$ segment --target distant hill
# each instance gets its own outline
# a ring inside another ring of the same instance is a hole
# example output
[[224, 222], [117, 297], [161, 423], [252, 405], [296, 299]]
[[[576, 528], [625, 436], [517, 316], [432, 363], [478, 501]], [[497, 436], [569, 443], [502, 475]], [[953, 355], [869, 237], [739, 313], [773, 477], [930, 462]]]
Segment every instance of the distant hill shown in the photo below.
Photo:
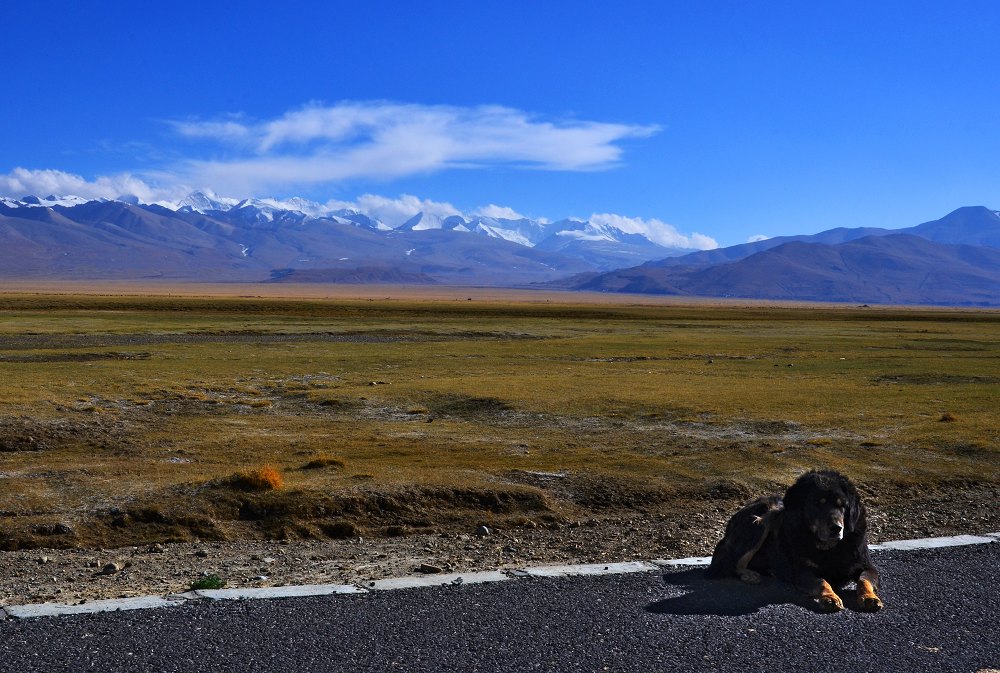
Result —
[[205, 281], [441, 284], [499, 286], [536, 286], [593, 291], [848, 302], [1000, 306], [1000, 213], [984, 207], [963, 207], [941, 218], [904, 229], [838, 228], [810, 235], [780, 237], [721, 249], [692, 252], [662, 247], [648, 238], [604, 223], [573, 220], [554, 222], [454, 214], [443, 217], [421, 212], [393, 229], [370, 213], [326, 207], [306, 200], [238, 200], [197, 192], [176, 203], [143, 204], [134, 198], [90, 201], [76, 197], [0, 198], [0, 279], [70, 279], [93, 280], [156, 279]]
[[881, 303], [964, 305], [1000, 305], [1000, 213], [983, 207], [961, 208], [940, 219], [905, 229], [834, 229], [810, 236], [785, 237], [686, 255], [604, 273], [587, 273], [551, 284], [559, 287], [581, 290], [748, 298]]
[[809, 235], [780, 236], [744, 244], [676, 256], [648, 262], [644, 266], [659, 267], [684, 266], [706, 266], [743, 259], [753, 254], [791, 242], [825, 243], [833, 245], [865, 237], [910, 233], [936, 242], [969, 245], [985, 245], [1000, 248], [1000, 212], [980, 206], [960, 208], [939, 219], [904, 229], [867, 228], [836, 228]]
[[301, 282], [367, 282], [438, 283], [509, 286], [543, 282], [581, 272], [600, 272], [688, 251], [659, 245], [643, 235], [628, 233], [611, 225], [572, 220], [548, 223], [527, 218], [513, 219], [459, 215], [440, 217], [421, 212], [394, 229], [369, 213], [333, 208], [300, 199], [283, 200], [227, 199], [197, 191], [176, 203], [144, 204], [133, 198], [89, 201], [76, 197], [46, 197], [0, 198], [0, 278], [37, 279], [165, 279], [215, 281], [297, 280]]

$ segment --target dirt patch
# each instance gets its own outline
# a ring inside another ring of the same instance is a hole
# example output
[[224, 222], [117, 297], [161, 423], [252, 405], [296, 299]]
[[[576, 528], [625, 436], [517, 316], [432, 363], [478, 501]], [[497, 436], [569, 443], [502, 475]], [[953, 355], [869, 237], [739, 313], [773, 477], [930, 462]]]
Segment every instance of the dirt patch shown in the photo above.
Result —
[[81, 446], [105, 449], [121, 449], [128, 445], [131, 430], [127, 423], [112, 419], [100, 418], [77, 420], [64, 417], [49, 420], [19, 417], [0, 417], [0, 452], [40, 451], [71, 446]]
[[147, 352], [104, 352], [102, 353], [51, 353], [20, 355], [0, 355], [0, 362], [42, 363], [47, 362], [86, 362], [116, 360], [148, 360], [152, 355]]
[[505, 401], [491, 397], [481, 397], [450, 394], [445, 394], [432, 397], [426, 400], [426, 407], [436, 414], [477, 420], [494, 417], [512, 411], [512, 407]]
[[987, 385], [1000, 383], [1000, 377], [989, 376], [934, 374], [901, 374], [899, 375], [887, 375], [875, 377], [871, 379], [874, 383], [921, 385]]
[[310, 490], [283, 490], [255, 491], [234, 487], [230, 479], [221, 479], [205, 485], [174, 487], [154, 496], [132, 501], [128, 505], [101, 509], [70, 524], [62, 521], [41, 522], [12, 517], [0, 523], [0, 549], [71, 548], [84, 542], [111, 548], [157, 543], [186, 542], [197, 540], [261, 540], [341, 538], [347, 527], [359, 535], [385, 537], [395, 530], [400, 534], [467, 528], [471, 525], [553, 520], [557, 516], [545, 492], [516, 486], [485, 489], [413, 487], [390, 490], [364, 490], [333, 494]]

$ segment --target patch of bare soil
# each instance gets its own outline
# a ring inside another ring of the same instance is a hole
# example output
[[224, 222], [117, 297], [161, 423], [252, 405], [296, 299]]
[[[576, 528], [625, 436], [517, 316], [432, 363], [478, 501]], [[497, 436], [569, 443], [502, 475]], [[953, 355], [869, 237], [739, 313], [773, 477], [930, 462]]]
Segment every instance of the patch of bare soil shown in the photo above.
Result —
[[[314, 583], [350, 583], [362, 586], [375, 579], [418, 573], [422, 563], [447, 572], [518, 568], [543, 564], [600, 562], [710, 555], [729, 515], [752, 495], [738, 482], [719, 481], [700, 493], [639, 493], [620, 483], [593, 480], [567, 485], [559, 474], [523, 473], [520, 480], [537, 484], [557, 482], [581, 503], [576, 515], [545, 511], [545, 502], [515, 499], [505, 504], [502, 495], [464, 494], [466, 506], [433, 512], [435, 496], [441, 506], [450, 506], [456, 494], [429, 493], [419, 508], [402, 496], [387, 496], [378, 507], [387, 514], [370, 520], [379, 523], [364, 529], [346, 518], [330, 517], [327, 528], [315, 527], [312, 540], [295, 537], [309, 529], [280, 524], [271, 532], [288, 536], [281, 539], [209, 539], [231, 533], [215, 523], [204, 538], [165, 544], [154, 542], [109, 548], [39, 548], [0, 552], [0, 604], [18, 604], [49, 601], [68, 602], [186, 591], [193, 581], [211, 573], [224, 579], [228, 586], [273, 586]], [[1000, 514], [996, 507], [996, 484], [947, 483], [936, 486], [858, 484], [869, 509], [870, 540], [878, 541], [963, 533], [984, 533], [1000, 530]], [[123, 528], [169, 525], [169, 515], [154, 508], [118, 513]], [[52, 540], [74, 534], [56, 525], [37, 534]], [[379, 503], [370, 500], [358, 506], [373, 507]], [[411, 519], [418, 510], [422, 520]]]
[[21, 417], [0, 417], [0, 452], [41, 451], [47, 449], [81, 445], [94, 448], [111, 449], [118, 448], [126, 443], [129, 431], [127, 423], [121, 421], [98, 418], [81, 420], [62, 418], [44, 420]]

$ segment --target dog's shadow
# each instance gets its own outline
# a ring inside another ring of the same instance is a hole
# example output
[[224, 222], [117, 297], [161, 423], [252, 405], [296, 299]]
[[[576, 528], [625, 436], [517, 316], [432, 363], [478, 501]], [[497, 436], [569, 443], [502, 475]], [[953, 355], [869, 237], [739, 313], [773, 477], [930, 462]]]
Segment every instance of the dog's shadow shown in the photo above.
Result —
[[[683, 594], [646, 605], [646, 611], [657, 614], [739, 616], [752, 614], [765, 607], [772, 605], [796, 605], [813, 612], [823, 612], [815, 601], [795, 589], [791, 585], [766, 576], [761, 583], [756, 585], [748, 584], [737, 579], [706, 579], [704, 569], [698, 568], [679, 572], [664, 572], [663, 579], [666, 584], [683, 588]], [[849, 609], [857, 609], [855, 598], [845, 592], [837, 591]]]

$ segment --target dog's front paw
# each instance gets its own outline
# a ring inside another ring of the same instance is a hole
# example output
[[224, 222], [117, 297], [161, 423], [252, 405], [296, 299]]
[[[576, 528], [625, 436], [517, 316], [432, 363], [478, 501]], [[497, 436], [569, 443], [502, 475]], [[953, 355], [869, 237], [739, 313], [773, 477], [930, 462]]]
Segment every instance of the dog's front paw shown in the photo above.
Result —
[[861, 611], [870, 612], [876, 612], [883, 609], [884, 605], [880, 599], [872, 593], [871, 595], [861, 596], [859, 598], [859, 607]]
[[757, 584], [761, 583], [761, 576], [758, 572], [748, 569], [744, 569], [740, 574], [740, 579], [744, 582], [750, 584]]
[[836, 612], [844, 609], [844, 605], [839, 596], [834, 593], [832, 594], [825, 594], [820, 596], [815, 599], [820, 610], [827, 612]]

